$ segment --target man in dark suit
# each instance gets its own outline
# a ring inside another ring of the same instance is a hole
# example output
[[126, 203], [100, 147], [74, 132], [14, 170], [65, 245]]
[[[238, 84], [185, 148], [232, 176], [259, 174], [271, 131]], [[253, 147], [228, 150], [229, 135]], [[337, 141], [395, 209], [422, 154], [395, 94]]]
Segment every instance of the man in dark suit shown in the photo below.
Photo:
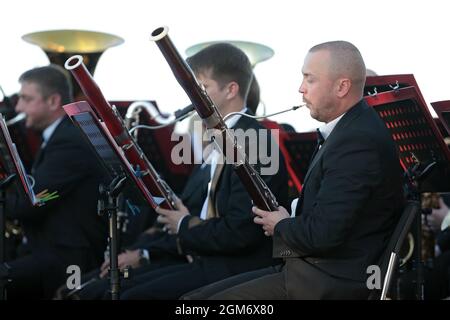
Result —
[[304, 79], [299, 90], [313, 118], [326, 124], [319, 129], [323, 142], [311, 161], [293, 217], [281, 206], [278, 211], [267, 212], [254, 207], [255, 223], [262, 226], [267, 236], [273, 236], [274, 256], [284, 258], [284, 265], [242, 275], [230, 280], [225, 280], [206, 289], [212, 299], [366, 299], [370, 293], [366, 283], [369, 275], [366, 268], [377, 264], [403, 208], [402, 177], [396, 148], [384, 124], [373, 109], [368, 106], [362, 98], [365, 78], [365, 66], [359, 50], [353, 45], [344, 41], [335, 41], [317, 45], [310, 50], [305, 59], [302, 71]]
[[103, 173], [94, 154], [78, 130], [65, 114], [62, 105], [70, 103], [72, 98], [71, 84], [65, 70], [57, 66], [51, 65], [26, 71], [20, 78], [21, 87], [16, 111], [26, 113], [26, 127], [42, 132], [43, 142], [34, 162], [31, 172], [35, 182], [34, 191], [39, 193], [45, 190], [57, 193], [57, 197], [38, 207], [32, 205], [21, 191], [8, 195], [6, 213], [10, 218], [17, 219], [23, 224], [29, 254], [12, 261], [1, 267], [3, 274], [12, 280], [8, 289], [10, 297], [51, 298], [57, 286], [65, 282], [70, 274], [66, 273], [68, 266], [73, 265], [78, 266], [82, 272], [89, 270], [101, 262], [107, 239], [107, 221], [97, 215], [98, 187], [103, 178]]

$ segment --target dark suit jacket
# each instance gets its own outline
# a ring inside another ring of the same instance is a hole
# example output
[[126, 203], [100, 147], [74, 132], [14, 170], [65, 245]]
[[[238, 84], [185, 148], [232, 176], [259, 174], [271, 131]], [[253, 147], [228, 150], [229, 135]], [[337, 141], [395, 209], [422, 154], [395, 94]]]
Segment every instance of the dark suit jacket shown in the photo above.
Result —
[[107, 234], [107, 220], [98, 216], [97, 211], [98, 186], [103, 177], [103, 169], [99, 166], [95, 156], [77, 128], [72, 124], [69, 118], [65, 117], [57, 127], [44, 148], [40, 150], [33, 165], [33, 175], [36, 182], [34, 189], [36, 194], [47, 188], [49, 192], [58, 191], [59, 198], [51, 201], [41, 207], [32, 207], [27, 199], [21, 194], [8, 200], [8, 208], [7, 213], [13, 218], [18, 219], [23, 223], [28, 242], [33, 250], [51, 249], [59, 253], [66, 260], [71, 258], [65, 256], [64, 247], [74, 249], [79, 248], [88, 249], [91, 254], [91, 268], [101, 263], [106, 244]]
[[302, 196], [298, 203], [297, 217], [280, 221], [276, 226], [274, 237], [274, 256], [286, 258], [285, 271], [288, 290], [308, 290], [295, 280], [305, 262], [312, 266], [316, 283], [320, 282], [320, 275], [365, 282], [368, 276], [365, 269], [370, 265], [377, 264], [381, 254], [393, 230], [404, 205], [402, 186], [402, 174], [396, 149], [388, 131], [376, 112], [362, 100], [347, 112], [340, 120], [312, 161], [306, 176]]
[[[187, 183], [181, 198], [192, 214], [183, 219], [177, 236], [164, 236], [149, 245], [150, 257], [168, 253], [185, 255], [190, 254], [200, 260], [206, 271], [206, 277], [212, 281], [234, 274], [259, 268], [273, 264], [271, 239], [265, 236], [261, 227], [253, 222], [252, 205], [251, 200], [244, 186], [235, 172], [232, 165], [225, 165], [216, 188], [215, 205], [218, 211], [218, 217], [200, 221], [198, 217], [207, 194], [207, 188], [210, 172], [209, 166], [203, 169], [199, 166], [196, 167]], [[262, 177], [276, 197], [280, 205], [287, 206], [287, 173], [283, 157], [277, 148], [279, 159], [279, 171], [274, 175], [266, 175]], [[265, 129], [255, 120], [242, 116], [232, 129]], [[270, 150], [269, 144], [271, 139], [269, 134], [266, 146]]]

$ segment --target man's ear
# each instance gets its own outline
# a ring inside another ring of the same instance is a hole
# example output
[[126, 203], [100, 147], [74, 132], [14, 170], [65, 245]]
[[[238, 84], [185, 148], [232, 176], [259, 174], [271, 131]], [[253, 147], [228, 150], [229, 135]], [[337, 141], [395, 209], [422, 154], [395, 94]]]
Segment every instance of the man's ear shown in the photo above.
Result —
[[226, 98], [228, 99], [232, 99], [238, 95], [239, 95], [239, 85], [237, 82], [231, 81], [227, 86], [227, 94]]
[[342, 98], [346, 96], [350, 90], [352, 84], [350, 79], [346, 78], [342, 78], [337, 80], [336, 95], [340, 98]]
[[53, 111], [59, 110], [61, 107], [61, 102], [62, 100], [60, 95], [56, 93], [52, 94], [47, 98], [50, 108], [50, 110]]

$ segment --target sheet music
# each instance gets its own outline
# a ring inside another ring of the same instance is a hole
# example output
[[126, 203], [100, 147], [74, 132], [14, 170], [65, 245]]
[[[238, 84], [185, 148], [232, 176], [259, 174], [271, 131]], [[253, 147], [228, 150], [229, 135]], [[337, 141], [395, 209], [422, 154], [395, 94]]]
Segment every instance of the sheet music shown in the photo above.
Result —
[[115, 143], [104, 123], [100, 122], [89, 112], [81, 112], [74, 114], [70, 114], [71, 119], [79, 126], [95, 152], [100, 159], [102, 164], [111, 178], [121, 175], [126, 175], [135, 182], [128, 185], [133, 189], [130, 194], [142, 194], [144, 200], [153, 206], [156, 204], [156, 206], [161, 204], [165, 199], [161, 197], [155, 197], [144, 187], [141, 179], [136, 173], [137, 168], [132, 168], [125, 158], [122, 149], [114, 147]]

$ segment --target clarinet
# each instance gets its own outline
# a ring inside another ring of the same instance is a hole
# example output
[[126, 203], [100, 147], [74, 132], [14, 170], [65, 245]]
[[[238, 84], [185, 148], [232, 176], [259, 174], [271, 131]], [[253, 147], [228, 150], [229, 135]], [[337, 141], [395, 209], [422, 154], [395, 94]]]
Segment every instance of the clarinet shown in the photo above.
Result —
[[[175, 199], [176, 195], [168, 185], [159, 175], [138, 145], [127, 130], [123, 120], [116, 107], [112, 107], [104, 97], [98, 86], [84, 64], [81, 55], [76, 55], [69, 58], [65, 64], [65, 68], [70, 71], [77, 81], [91, 106], [92, 106], [100, 120], [102, 120], [118, 145], [123, 151], [127, 159], [135, 170], [138, 172], [147, 188], [152, 195], [157, 194], [165, 199], [165, 206], [172, 210], [176, 209]], [[155, 203], [151, 203], [153, 208], [157, 206]]]
[[[151, 40], [155, 41], [160, 50], [168, 63], [177, 80], [189, 97], [194, 107], [208, 129], [217, 129], [220, 133], [220, 137], [224, 143], [223, 145], [231, 147], [238, 161], [233, 162], [234, 169], [250, 196], [253, 202], [258, 208], [268, 211], [273, 211], [278, 210], [278, 204], [276, 198], [257, 172], [250, 164], [245, 154], [237, 143], [233, 135], [226, 125], [218, 110], [202, 86], [200, 86], [193, 72], [182, 58], [170, 39], [168, 35], [168, 27], [161, 27], [154, 30], [151, 35]], [[225, 155], [225, 150], [220, 148], [224, 157]]]

